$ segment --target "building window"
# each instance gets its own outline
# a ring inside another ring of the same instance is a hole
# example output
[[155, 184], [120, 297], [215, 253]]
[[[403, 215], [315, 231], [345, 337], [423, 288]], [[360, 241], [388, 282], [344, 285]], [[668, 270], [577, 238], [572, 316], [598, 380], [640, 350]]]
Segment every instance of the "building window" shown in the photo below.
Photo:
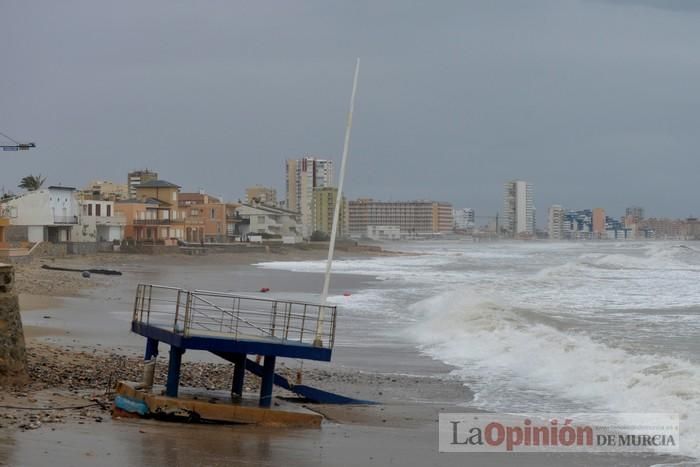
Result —
[[112, 213], [111, 212], [111, 205], [107, 205], [106, 208], [106, 215], [107, 217], [111, 217]]
[[88, 204], [88, 216], [92, 216], [92, 204]]
[[216, 218], [215, 209], [216, 208], [211, 208], [211, 213], [210, 211], [211, 219], [215, 219]]
[[95, 215], [97, 216], [101, 216], [101, 204], [99, 203], [98, 202], [95, 206]]

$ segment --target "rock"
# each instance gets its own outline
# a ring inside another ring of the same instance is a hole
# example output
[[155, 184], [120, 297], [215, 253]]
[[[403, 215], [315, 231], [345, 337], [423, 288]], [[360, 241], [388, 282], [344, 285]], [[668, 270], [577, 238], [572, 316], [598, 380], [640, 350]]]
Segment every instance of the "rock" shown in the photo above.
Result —
[[0, 263], [0, 385], [3, 381], [20, 380], [26, 378], [27, 358], [23, 330], [20, 314], [18, 297], [14, 291], [14, 270], [13, 266]]

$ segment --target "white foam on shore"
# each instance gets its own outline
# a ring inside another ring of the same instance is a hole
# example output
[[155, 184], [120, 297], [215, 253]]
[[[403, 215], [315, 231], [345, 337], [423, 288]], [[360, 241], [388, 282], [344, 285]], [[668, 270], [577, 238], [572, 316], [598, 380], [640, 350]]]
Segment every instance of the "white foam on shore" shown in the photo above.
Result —
[[454, 373], [466, 379], [483, 378], [483, 384], [475, 389], [480, 392], [477, 403], [490, 410], [509, 410], [508, 401], [498, 395], [499, 386], [507, 385], [533, 389], [530, 409], [542, 412], [552, 409], [546, 393], [567, 399], [579, 407], [614, 412], [657, 412], [678, 413], [681, 417], [681, 449], [684, 454], [693, 455], [700, 451], [700, 367], [684, 360], [647, 354], [634, 354], [595, 341], [587, 336], [571, 334], [529, 319], [515, 310], [502, 307], [478, 296], [471, 290], [466, 290], [443, 294], [416, 304], [413, 310], [424, 318], [408, 331], [430, 356], [458, 367]]

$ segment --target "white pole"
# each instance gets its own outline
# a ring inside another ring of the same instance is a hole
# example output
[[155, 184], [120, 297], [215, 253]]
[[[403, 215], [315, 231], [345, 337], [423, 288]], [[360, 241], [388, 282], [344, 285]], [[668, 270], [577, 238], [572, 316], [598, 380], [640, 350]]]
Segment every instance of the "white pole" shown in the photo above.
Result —
[[[334, 214], [327, 261], [326, 266], [323, 290], [321, 297], [321, 304], [326, 305], [330, 281], [331, 270], [340, 215], [340, 211], [342, 202], [342, 195], [345, 172], [350, 140], [355, 100], [359, 74], [360, 64], [360, 58], [357, 58], [354, 76], [348, 116], [347, 121], [338, 187], [334, 210]], [[322, 328], [325, 309], [321, 308], [318, 319], [315, 338], [314, 345], [318, 346], [322, 346]]]

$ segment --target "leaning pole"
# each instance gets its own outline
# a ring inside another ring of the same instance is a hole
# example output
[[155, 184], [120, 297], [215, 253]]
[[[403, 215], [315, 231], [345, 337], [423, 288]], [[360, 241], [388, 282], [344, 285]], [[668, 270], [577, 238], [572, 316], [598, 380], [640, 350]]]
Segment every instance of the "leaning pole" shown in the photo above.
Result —
[[[349, 110], [347, 119], [341, 163], [340, 175], [336, 199], [327, 261], [325, 270], [324, 281], [321, 297], [321, 304], [326, 306], [330, 282], [331, 272], [341, 207], [343, 192], [343, 186], [350, 141], [356, 93], [357, 89], [360, 66], [360, 58], [357, 58], [353, 79]], [[324, 315], [324, 311], [320, 308], [316, 331], [315, 346], [323, 346], [321, 338]]]

